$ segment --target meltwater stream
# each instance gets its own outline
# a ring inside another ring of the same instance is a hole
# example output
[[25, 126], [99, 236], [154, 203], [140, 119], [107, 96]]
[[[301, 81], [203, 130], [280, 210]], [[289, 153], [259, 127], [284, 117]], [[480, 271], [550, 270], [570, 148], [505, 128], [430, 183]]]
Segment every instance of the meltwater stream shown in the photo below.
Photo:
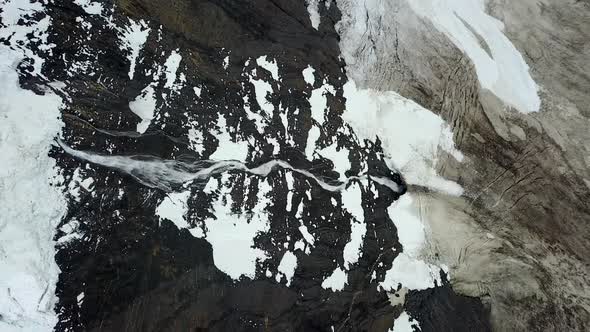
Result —
[[346, 181], [335, 185], [327, 183], [308, 171], [295, 168], [287, 162], [282, 160], [273, 160], [256, 167], [250, 168], [241, 162], [233, 160], [220, 161], [206, 160], [200, 160], [189, 162], [163, 159], [148, 155], [132, 155], [128, 156], [108, 155], [103, 155], [91, 152], [76, 150], [68, 146], [61, 140], [56, 141], [65, 152], [74, 157], [96, 164], [121, 171], [130, 175], [142, 184], [152, 188], [158, 188], [167, 192], [171, 192], [186, 183], [195, 180], [205, 180], [214, 175], [233, 170], [237, 170], [264, 177], [277, 168], [287, 169], [307, 177], [316, 182], [319, 186], [328, 191], [337, 192], [345, 189], [348, 183], [353, 180], [362, 180], [368, 178], [401, 194], [400, 186], [395, 182], [385, 177], [367, 175], [350, 177]]

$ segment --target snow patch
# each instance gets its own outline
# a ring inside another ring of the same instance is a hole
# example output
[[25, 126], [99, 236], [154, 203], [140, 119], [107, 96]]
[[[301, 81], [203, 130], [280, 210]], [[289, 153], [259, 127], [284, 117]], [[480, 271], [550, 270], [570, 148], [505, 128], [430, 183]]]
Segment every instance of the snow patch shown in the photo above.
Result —
[[346, 264], [349, 269], [352, 264], [354, 264], [357, 262], [361, 254], [361, 250], [363, 243], [363, 239], [366, 233], [366, 224], [363, 222], [357, 222], [353, 221], [351, 224], [351, 239], [346, 245], [343, 252], [343, 256]]
[[[11, 61], [19, 61], [24, 57], [33, 59], [32, 64], [33, 68], [32, 75], [40, 75], [42, 65], [44, 61], [40, 56], [24, 45], [31, 41], [40, 41], [39, 49], [44, 50], [49, 50], [53, 46], [47, 42], [47, 29], [51, 23], [51, 19], [48, 15], [32, 25], [19, 23], [19, 19], [26, 23], [30, 21], [27, 16], [44, 10], [44, 6], [40, 1], [34, 2], [26, 0], [8, 0], [2, 2], [0, 33], [0, 39], [11, 41], [11, 45], [19, 45], [19, 51], [10, 56], [6, 56], [1, 59], [3, 66], [9, 66]], [[9, 52], [7, 50], [2, 52]]]
[[394, 321], [394, 325], [393, 328], [388, 331], [393, 332], [413, 332], [415, 331], [414, 327], [419, 330], [420, 327], [419, 324], [408, 315], [407, 312], [402, 312], [398, 318]]
[[229, 56], [226, 56], [223, 61], [223, 67], [226, 71], [227, 70], [229, 66], [230, 58]]
[[288, 251], [283, 255], [283, 256], [278, 267], [278, 271], [284, 275], [287, 280], [287, 286], [289, 286], [294, 275], [297, 265], [297, 258], [292, 252]]
[[349, 153], [348, 149], [344, 148], [338, 148], [337, 143], [333, 143], [333, 144], [323, 149], [317, 151], [318, 154], [325, 158], [329, 159], [333, 162], [334, 166], [334, 170], [338, 172], [340, 181], [344, 181], [346, 178], [345, 172], [349, 170], [352, 167], [349, 160]]
[[310, 234], [306, 226], [302, 224], [299, 228], [299, 230], [303, 237], [306, 242], [312, 246], [314, 245], [315, 241], [315, 239], [311, 233]]
[[307, 0], [307, 8], [310, 18], [311, 23], [313, 27], [313, 28], [317, 30], [319, 26], [321, 17], [320, 18], [319, 9], [319, 1], [321, 0]]
[[264, 112], [268, 115], [273, 113], [274, 109], [273, 104], [266, 97], [273, 92], [272, 85], [262, 80], [255, 79], [250, 76], [250, 81], [254, 86], [255, 90], [256, 100], [259, 106], [262, 110]]
[[341, 291], [344, 287], [347, 281], [347, 276], [345, 272], [345, 271], [338, 267], [337, 267], [330, 276], [323, 281], [321, 286], [325, 289], [332, 289], [332, 291]]
[[196, 96], [200, 98], [202, 93], [202, 88], [200, 87], [193, 87], [193, 91], [194, 91]]
[[[0, 16], [0, 37], [12, 36], [9, 40], [13, 47], [0, 43], [0, 157], [0, 285], [0, 331], [51, 331], [58, 320], [53, 310], [55, 302], [55, 287], [59, 270], [54, 260], [56, 243], [53, 239], [55, 229], [65, 213], [66, 204], [60, 189], [54, 186], [63, 180], [57, 171], [55, 161], [48, 156], [52, 141], [60, 132], [63, 125], [60, 118], [61, 98], [47, 90], [42, 96], [20, 88], [17, 67], [25, 56], [35, 59], [33, 75], [39, 75], [43, 60], [26, 47], [28, 42], [39, 38], [45, 47], [49, 48], [46, 39], [46, 30], [51, 22], [48, 16], [37, 23], [31, 22], [29, 18], [44, 10], [43, 3], [20, 0], [3, 1]], [[19, 20], [29, 24], [17, 25]]]
[[192, 150], [200, 154], [201, 156], [203, 153], [205, 148], [204, 143], [204, 139], [202, 131], [196, 128], [192, 127], [190, 127], [188, 132], [188, 136], [189, 144]]
[[434, 265], [413, 258], [402, 252], [394, 260], [391, 269], [387, 271], [383, 282], [380, 283], [380, 286], [387, 291], [397, 290], [398, 284], [411, 290], [422, 290], [435, 287], [442, 284], [440, 277], [440, 268]]
[[[538, 93], [538, 87], [530, 75], [528, 66], [521, 54], [503, 32], [504, 26], [503, 22], [485, 13], [485, 0], [406, 0], [411, 8], [419, 15], [431, 21], [434, 26], [445, 35], [473, 61], [481, 85], [493, 93], [509, 105], [524, 113], [535, 112], [539, 110], [541, 102]], [[491, 54], [481, 45], [477, 35], [483, 39], [487, 45]]]
[[309, 160], [313, 160], [313, 156], [316, 149], [316, 145], [317, 141], [319, 138], [321, 133], [319, 128], [314, 124], [310, 130], [309, 129], [308, 135], [305, 152], [306, 156]]
[[148, 128], [152, 121], [154, 117], [156, 109], [156, 101], [154, 88], [152, 83], [142, 90], [141, 94], [133, 101], [129, 103], [130, 110], [141, 118], [141, 122], [137, 124], [136, 130], [140, 133], [144, 133]]
[[130, 79], [133, 79], [135, 71], [136, 63], [138, 57], [140, 52], [148, 37], [151, 30], [146, 23], [142, 20], [136, 22], [130, 19], [130, 25], [124, 31], [124, 37], [123, 42], [125, 46], [130, 52], [128, 58], [130, 62], [130, 69], [128, 75]]
[[369, 89], [357, 89], [355, 82], [351, 80], [344, 87], [344, 95], [346, 99], [346, 109], [342, 117], [354, 130], [359, 137], [374, 139], [377, 135], [381, 141], [390, 167], [399, 170], [404, 176], [408, 184], [424, 186], [452, 195], [461, 195], [463, 190], [457, 183], [444, 179], [437, 174], [436, 167], [439, 156], [439, 150], [445, 151], [459, 161], [463, 160], [463, 155], [455, 148], [451, 130], [444, 120], [430, 111], [392, 91], [382, 92]]
[[177, 74], [180, 64], [182, 60], [182, 56], [178, 52], [177, 50], [173, 50], [167, 59], [164, 65], [165, 69], [166, 81], [164, 87], [167, 88], [175, 88], [174, 84], [178, 78]]
[[326, 94], [329, 93], [335, 96], [335, 89], [329, 84], [326, 83], [317, 89], [314, 89], [310, 98], [309, 101], [311, 108], [311, 113], [312, 117], [317, 123], [321, 125], [324, 121], [325, 111], [327, 107], [327, 101]]
[[[268, 214], [265, 209], [270, 203], [268, 195], [273, 188], [264, 180], [259, 182], [259, 198], [257, 204], [252, 210], [251, 219], [249, 220], [243, 216], [234, 214], [231, 210], [232, 203], [231, 192], [231, 180], [229, 174], [223, 174], [221, 180], [222, 184], [219, 190], [219, 198], [212, 203], [215, 218], [206, 220], [205, 224], [207, 229], [205, 239], [212, 245], [214, 262], [217, 267], [234, 279], [238, 279], [242, 276], [254, 278], [256, 270], [256, 263], [267, 258], [265, 252], [254, 247], [254, 238], [258, 233], [269, 231]], [[217, 184], [217, 180], [210, 179], [209, 183]]]
[[308, 84], [313, 85], [315, 82], [315, 74], [314, 76], [315, 70], [310, 66], [308, 66], [308, 67], [304, 69], [302, 73], [305, 81]]
[[81, 198], [80, 189], [82, 188], [89, 192], [92, 189], [90, 188], [94, 181], [92, 178], [88, 178], [84, 179], [81, 175], [81, 171], [80, 168], [76, 168], [73, 173], [72, 178], [68, 185], [68, 191], [69, 193], [75, 201], [79, 202]]
[[274, 80], [277, 81], [279, 80], [278, 66], [276, 60], [269, 60], [269, 56], [260, 56], [262, 57], [257, 58], [256, 62], [258, 66], [259, 66], [270, 72]]
[[417, 214], [417, 208], [411, 204], [413, 204], [413, 198], [411, 194], [407, 193], [402, 196], [388, 208], [388, 214], [392, 219], [396, 227], [400, 244], [402, 245], [404, 253], [413, 258], [417, 258], [424, 243], [426, 238], [424, 225]]
[[248, 143], [244, 141], [240, 141], [234, 142], [231, 137], [227, 130], [226, 121], [224, 117], [220, 113], [218, 120], [218, 127], [219, 133], [216, 137], [219, 142], [218, 147], [214, 153], [208, 159], [217, 160], [234, 160], [245, 161], [248, 155]]
[[364, 222], [364, 210], [362, 206], [362, 194], [359, 183], [352, 183], [346, 190], [341, 193], [342, 197], [342, 201], [343, 205], [346, 209], [356, 220], [360, 222]]
[[102, 14], [103, 8], [103, 7], [102, 3], [93, 1], [91, 0], [74, 0], [74, 3], [79, 6], [83, 8], [86, 13], [90, 15], [98, 15]]
[[[399, 241], [404, 251], [395, 258], [391, 269], [386, 273], [385, 280], [380, 284], [387, 291], [396, 289], [398, 283], [409, 289], [413, 289], [420, 290], [434, 287], [442, 283], [440, 275], [441, 267], [425, 262], [420, 259], [422, 249], [426, 239], [425, 226], [419, 216], [418, 207], [414, 204], [412, 194], [406, 193], [391, 205], [388, 209], [388, 213], [395, 225], [397, 230]], [[448, 273], [448, 269], [442, 266], [442, 270]]]
[[295, 250], [299, 250], [303, 251], [307, 254], [309, 254], [309, 249], [306, 249], [307, 247], [304, 241], [302, 240], [298, 240], [294, 245]]
[[351, 224], [351, 240], [346, 245], [343, 252], [343, 256], [347, 267], [357, 262], [360, 256], [363, 243], [363, 239], [366, 233], [366, 224], [364, 220], [364, 210], [362, 206], [362, 193], [360, 189], [360, 185], [357, 183], [352, 183], [346, 190], [341, 192], [343, 207], [355, 218]]
[[188, 200], [190, 196], [190, 190], [176, 193], [171, 193], [160, 203], [156, 209], [156, 214], [161, 218], [165, 218], [170, 220], [180, 229], [185, 228], [189, 228], [189, 225], [186, 220], [185, 217], [188, 210]]
[[67, 223], [61, 227], [60, 226], [60, 231], [64, 232], [64, 235], [60, 237], [57, 241], [57, 245], [62, 245], [72, 240], [81, 238], [83, 234], [79, 232], [79, 228], [80, 224], [78, 220], [72, 219]]
[[[246, 94], [243, 98], [244, 104], [244, 109], [249, 120], [253, 121], [257, 130], [260, 134], [264, 134], [266, 125], [267, 125], [267, 122], [264, 116], [258, 113], [252, 111], [250, 105], [249, 98]], [[261, 102], [266, 103], [265, 99], [261, 101], [257, 101], [260, 103]], [[258, 94], [256, 94], [256, 95], [258, 99]]]

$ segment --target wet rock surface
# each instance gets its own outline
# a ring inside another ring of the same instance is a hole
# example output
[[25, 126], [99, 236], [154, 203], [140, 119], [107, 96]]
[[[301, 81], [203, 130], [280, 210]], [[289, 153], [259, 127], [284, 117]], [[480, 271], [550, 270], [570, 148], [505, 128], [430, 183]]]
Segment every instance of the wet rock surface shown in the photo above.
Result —
[[[28, 75], [27, 60], [20, 64], [21, 85], [41, 94], [48, 88], [64, 98], [62, 142], [76, 149], [103, 155], [133, 156], [137, 161], [153, 158], [191, 163], [220, 157], [215, 154], [227, 148], [231, 160], [243, 155], [245, 166], [252, 168], [273, 160], [282, 160], [330, 184], [341, 184], [344, 177], [357, 187], [366, 231], [357, 257], [351, 260], [343, 255], [353, 235], [352, 225], [359, 221], [344, 200], [342, 192], [325, 190], [318, 182], [285, 169], [275, 169], [265, 177], [234, 170], [165, 190], [138, 181], [139, 176], [75, 158], [56, 146], [51, 153], [61, 169], [69, 201], [67, 214], [58, 227], [56, 261], [61, 271], [57, 285], [57, 331], [202, 331], [388, 331], [402, 310], [426, 320], [421, 331], [438, 330], [458, 331], [489, 330], [488, 312], [479, 299], [455, 295], [447, 281], [433, 290], [408, 292], [402, 305], [393, 306], [380, 284], [402, 248], [387, 208], [407, 190], [400, 174], [386, 166], [380, 141], [360, 141], [341, 117], [345, 104], [343, 86], [347, 80], [334, 24], [341, 18], [337, 6], [320, 5], [321, 23], [317, 30], [312, 27], [304, 1], [150, 1], [134, 0], [100, 1], [100, 9], [57, 0], [47, 3], [46, 15], [51, 18], [47, 41], [53, 45], [50, 51], [36, 49], [44, 57], [43, 77]], [[251, 247], [258, 249], [253, 273], [234, 276], [219, 264], [215, 251], [221, 248], [232, 254], [233, 239], [211, 242], [216, 223], [222, 223], [221, 206], [239, 223], [252, 226], [259, 218], [267, 225], [253, 236]], [[184, 228], [157, 213], [165, 200], [180, 190], [187, 193]], [[150, 31], [135, 60], [129, 61], [134, 50], [121, 39], [132, 25]], [[326, 108], [322, 118], [314, 118], [310, 100], [314, 90], [326, 85]], [[350, 165], [342, 175], [335, 162], [320, 152], [332, 146], [347, 153]], [[153, 114], [140, 116], [129, 105], [153, 95]], [[337, 270], [345, 271], [346, 282], [339, 291], [322, 285]], [[280, 266], [287, 252], [297, 257], [292, 277]], [[315, 69], [313, 83], [307, 82], [302, 73], [309, 65]], [[398, 185], [398, 191], [374, 179], [385, 178]], [[277, 72], [258, 60], [263, 57], [276, 64]], [[310, 242], [301, 227], [314, 235]], [[310, 140], [314, 127], [319, 137]], [[368, 178], [353, 179], [368, 174]]]

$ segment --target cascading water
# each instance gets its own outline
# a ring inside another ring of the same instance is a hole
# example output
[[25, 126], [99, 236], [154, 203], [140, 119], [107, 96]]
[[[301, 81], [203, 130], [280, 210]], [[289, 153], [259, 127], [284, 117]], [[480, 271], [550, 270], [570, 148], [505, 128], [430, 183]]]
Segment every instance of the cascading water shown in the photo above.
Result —
[[403, 193], [400, 185], [390, 179], [384, 177], [367, 175], [349, 177], [346, 181], [335, 184], [331, 184], [323, 180], [306, 170], [296, 168], [284, 160], [273, 160], [256, 167], [250, 168], [241, 162], [233, 160], [216, 161], [212, 160], [198, 160], [191, 162], [187, 162], [175, 160], [167, 160], [148, 155], [133, 155], [129, 156], [103, 155], [90, 152], [76, 150], [68, 146], [62, 141], [58, 139], [58, 143], [65, 152], [74, 157], [96, 164], [111, 168], [127, 173], [146, 186], [170, 192], [188, 182], [195, 180], [205, 180], [212, 176], [231, 170], [237, 170], [264, 177], [277, 168], [287, 169], [307, 177], [315, 182], [326, 191], [336, 192], [344, 190], [352, 180], [361, 180], [369, 178], [382, 185], [398, 193]]

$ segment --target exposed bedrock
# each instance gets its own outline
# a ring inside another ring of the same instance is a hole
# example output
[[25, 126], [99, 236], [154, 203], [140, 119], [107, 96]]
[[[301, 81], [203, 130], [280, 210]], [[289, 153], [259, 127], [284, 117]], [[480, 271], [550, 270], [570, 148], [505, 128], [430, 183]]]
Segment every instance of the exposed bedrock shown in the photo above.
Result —
[[[38, 108], [49, 120], [64, 123], [56, 142], [38, 134], [39, 146], [29, 148], [54, 158], [60, 174], [47, 180], [64, 195], [64, 215], [46, 230], [10, 217], [30, 238], [47, 237], [47, 245], [34, 250], [57, 264], [55, 295], [51, 286], [34, 290], [25, 278], [1, 285], [10, 295], [16, 284], [31, 302], [25, 305], [12, 295], [0, 311], [0, 325], [20, 330], [27, 318], [56, 319], [55, 331], [389, 331], [418, 325], [422, 331], [583, 331], [590, 320], [590, 171], [589, 50], [590, 18], [588, 1], [470, 0], [334, 0], [10, 0], [1, 2], [2, 51], [25, 56], [19, 64], [2, 65], [12, 86], [18, 74], [20, 86], [8, 101], [20, 108], [21, 88], [56, 103]], [[17, 134], [30, 113], [10, 111], [7, 136], [25, 139], [29, 131]], [[26, 151], [9, 139], [10, 151]], [[14, 212], [29, 209], [14, 203]], [[23, 274], [42, 275], [36, 268]], [[11, 258], [11, 265], [29, 267]]]
[[[380, 140], [360, 140], [342, 117], [346, 103], [343, 85], [348, 81], [334, 24], [341, 19], [337, 6], [320, 5], [321, 22], [317, 29], [312, 27], [305, 1], [277, 0], [173, 0], [106, 0], [92, 3], [55, 0], [47, 6], [52, 22], [47, 40], [54, 45], [42, 71], [48, 80], [64, 82], [55, 89], [64, 96], [62, 141], [83, 154], [57, 147], [51, 153], [61, 168], [69, 201], [68, 211], [57, 232], [56, 261], [61, 271], [57, 285], [57, 331], [202, 331], [387, 331], [407, 307], [423, 326], [421, 330], [484, 331], [489, 329], [488, 309], [479, 299], [456, 294], [441, 274], [430, 276], [432, 284], [410, 292], [394, 306], [382, 284], [396, 259], [404, 250], [388, 209], [406, 190], [398, 170], [388, 167]], [[210, 165], [205, 160], [240, 160], [231, 166], [190, 183], [190, 171]], [[357, 181], [352, 203], [338, 190], [325, 190], [341, 183], [340, 178]], [[285, 165], [258, 177], [243, 171], [268, 164], [272, 160], [283, 160]], [[132, 61], [133, 44], [143, 32], [143, 42]], [[323, 157], [326, 150], [346, 153], [345, 158]], [[39, 79], [25, 77], [23, 84], [38, 89]], [[317, 113], [310, 99], [326, 100]], [[288, 271], [284, 266], [285, 256], [296, 261]], [[306, 69], [313, 68], [311, 78], [305, 76]]]

